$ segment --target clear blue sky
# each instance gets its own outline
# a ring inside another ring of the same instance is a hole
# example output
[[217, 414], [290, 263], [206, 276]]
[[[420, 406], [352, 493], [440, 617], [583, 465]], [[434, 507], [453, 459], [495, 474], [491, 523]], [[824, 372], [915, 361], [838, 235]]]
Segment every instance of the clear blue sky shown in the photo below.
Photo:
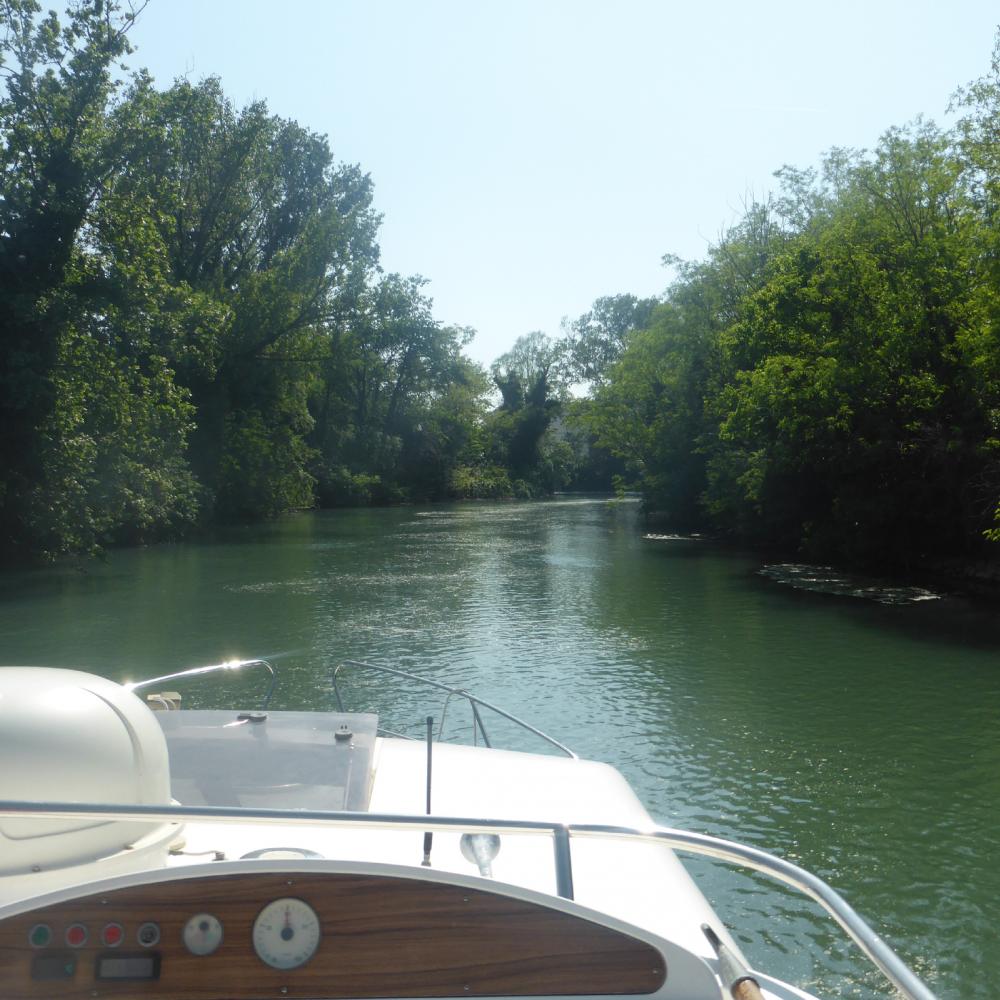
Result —
[[987, 72], [1000, 12], [997, 0], [842, 0], [838, 3], [603, 0], [152, 0], [133, 30], [134, 64], [147, 66], [162, 87], [178, 76], [218, 76], [236, 104], [265, 98], [274, 112], [327, 135], [338, 160], [358, 163], [374, 177], [384, 269], [426, 276], [438, 319], [478, 330], [469, 354], [486, 364], [531, 329], [558, 335], [561, 317], [577, 317], [601, 294], [661, 294], [671, 277], [659, 261], [666, 252], [698, 260], [748, 194], [765, 195], [780, 165], [813, 166], [830, 146], [871, 147], [885, 129], [923, 114], [944, 124], [949, 97], [957, 87]]

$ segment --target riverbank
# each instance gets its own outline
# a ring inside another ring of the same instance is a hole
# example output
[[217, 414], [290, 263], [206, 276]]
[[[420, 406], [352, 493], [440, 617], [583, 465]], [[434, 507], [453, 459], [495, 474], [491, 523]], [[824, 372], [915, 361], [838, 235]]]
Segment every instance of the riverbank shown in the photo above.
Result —
[[[944, 595], [954, 595], [994, 604], [1000, 604], [1000, 544], [995, 545], [997, 555], [966, 558], [916, 560], [905, 568], [885, 568], [830, 558], [816, 559], [804, 555], [801, 551], [763, 546], [756, 547], [724, 536], [705, 533], [697, 537], [709, 538], [717, 544], [730, 547], [735, 552], [751, 553], [765, 564], [815, 565], [884, 582], [888, 586], [922, 588]], [[674, 532], [677, 528], [664, 513], [653, 511], [643, 513], [644, 529], [650, 532]]]

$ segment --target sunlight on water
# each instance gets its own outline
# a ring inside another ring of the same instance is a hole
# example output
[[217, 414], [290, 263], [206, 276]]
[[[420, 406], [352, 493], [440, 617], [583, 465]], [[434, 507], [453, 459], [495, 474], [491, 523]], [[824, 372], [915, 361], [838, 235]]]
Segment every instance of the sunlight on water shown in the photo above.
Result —
[[832, 567], [803, 564], [771, 564], [759, 570], [760, 575], [798, 589], [870, 600], [889, 605], [915, 603], [941, 599], [943, 595], [923, 588], [908, 586], [895, 586], [863, 576], [836, 571]]
[[703, 536], [696, 534], [669, 534], [647, 533], [642, 536], [644, 540], [651, 541], [698, 541], [702, 540]]

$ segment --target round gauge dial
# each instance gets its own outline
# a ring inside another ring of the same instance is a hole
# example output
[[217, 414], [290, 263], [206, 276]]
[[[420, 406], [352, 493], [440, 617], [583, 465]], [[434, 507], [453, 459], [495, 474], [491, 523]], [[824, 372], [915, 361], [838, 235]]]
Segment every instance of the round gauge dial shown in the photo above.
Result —
[[191, 917], [186, 923], [182, 931], [182, 939], [188, 951], [195, 955], [203, 956], [213, 953], [223, 941], [223, 928], [221, 923], [214, 915], [206, 913], [200, 913]]
[[306, 963], [314, 954], [319, 944], [321, 934], [319, 920], [314, 910], [305, 901], [295, 898], [281, 898], [270, 903], [258, 914], [253, 927], [253, 943], [256, 954], [266, 964], [277, 969], [293, 969]]

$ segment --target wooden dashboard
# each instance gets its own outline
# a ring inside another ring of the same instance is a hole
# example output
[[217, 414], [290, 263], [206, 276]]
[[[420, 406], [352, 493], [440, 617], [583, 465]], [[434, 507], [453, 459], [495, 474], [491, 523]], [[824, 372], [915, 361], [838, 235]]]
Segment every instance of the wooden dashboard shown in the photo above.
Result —
[[[662, 954], [650, 944], [577, 915], [503, 894], [414, 878], [337, 872], [257, 872], [183, 878], [116, 888], [97, 895], [85, 895], [0, 920], [0, 992], [4, 1000], [79, 1000], [108, 997], [129, 1000], [163, 997], [187, 1000], [253, 1000], [295, 998], [402, 998], [630, 994], [652, 994], [662, 987], [668, 974]], [[308, 928], [309, 958], [282, 949], [307, 935], [288, 926], [293, 907], [316, 916]], [[278, 955], [261, 950], [261, 928], [267, 908], [286, 914], [273, 925]], [[274, 968], [268, 961], [301, 963], [289, 968]]]

